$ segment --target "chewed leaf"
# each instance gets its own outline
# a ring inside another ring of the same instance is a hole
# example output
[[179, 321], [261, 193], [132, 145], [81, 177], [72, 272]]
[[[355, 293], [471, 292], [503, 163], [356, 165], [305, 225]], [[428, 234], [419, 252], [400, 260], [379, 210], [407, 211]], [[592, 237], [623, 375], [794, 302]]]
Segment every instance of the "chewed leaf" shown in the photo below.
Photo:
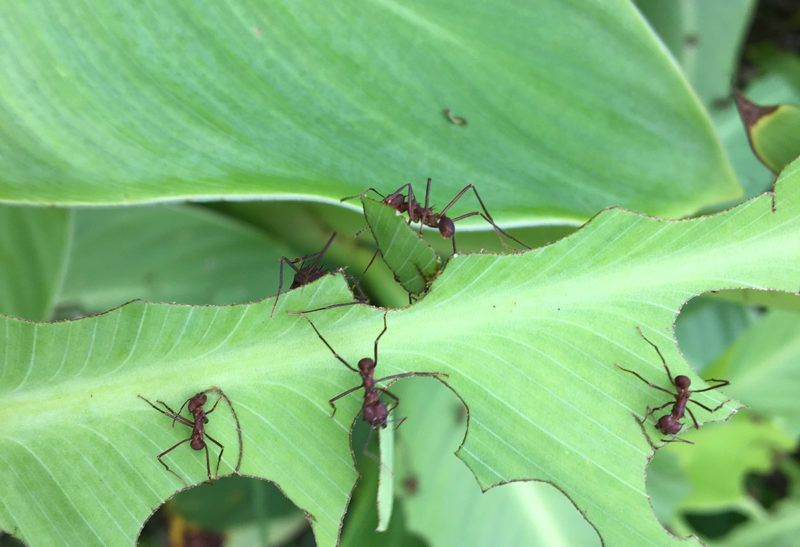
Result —
[[381, 254], [387, 265], [394, 274], [396, 281], [413, 296], [422, 293], [438, 272], [440, 267], [440, 258], [421, 236], [409, 226], [403, 216], [387, 205], [365, 197], [361, 197], [365, 217]]
[[[800, 269], [800, 161], [783, 170], [774, 195], [765, 194], [718, 215], [683, 221], [661, 220], [618, 209], [604, 211], [575, 233], [550, 246], [517, 255], [471, 255], [454, 257], [418, 304], [388, 314], [388, 329], [380, 341], [380, 375], [387, 376], [412, 371], [447, 373], [442, 379], [459, 395], [469, 409], [466, 438], [458, 453], [484, 489], [508, 481], [530, 479], [551, 482], [569, 497], [607, 544], [678, 542], [662, 529], [651, 509], [645, 487], [645, 468], [652, 451], [637, 421], [648, 406], [663, 404], [666, 396], [613, 366], [616, 362], [666, 386], [663, 366], [637, 327], [658, 345], [673, 373], [687, 375], [698, 390], [705, 385], [680, 356], [671, 328], [682, 304], [700, 292], [741, 287], [797, 292]], [[136, 302], [99, 316], [47, 325], [0, 317], [5, 344], [0, 353], [0, 526], [31, 544], [131, 544], [148, 514], [183, 485], [154, 458], [186, 433], [164, 426], [164, 417], [137, 398], [137, 393], [173, 404], [213, 385], [225, 391], [236, 411], [244, 440], [241, 473], [273, 480], [296, 505], [307, 511], [318, 545], [335, 545], [356, 475], [347, 432], [361, 406], [360, 392], [339, 399], [334, 420], [327, 400], [358, 383], [356, 375], [337, 361], [302, 318], [277, 311], [270, 320], [271, 300], [248, 305], [195, 307]], [[364, 306], [348, 306], [315, 313], [314, 323], [342, 358], [351, 363], [371, 354], [385, 312]], [[343, 277], [335, 274], [280, 297], [285, 309], [312, 309], [350, 295]], [[226, 448], [220, 473], [229, 473], [236, 465], [237, 428], [228, 414], [212, 415], [206, 427]], [[191, 483], [206, 480], [205, 455], [182, 446], [170, 453], [170, 465]], [[722, 420], [741, 405], [732, 400], [712, 415], [698, 407], [697, 421]], [[722, 389], [698, 394], [696, 400], [712, 408], [728, 398]], [[652, 419], [644, 430], [653, 435]], [[398, 380], [413, 385], [415, 377]]]

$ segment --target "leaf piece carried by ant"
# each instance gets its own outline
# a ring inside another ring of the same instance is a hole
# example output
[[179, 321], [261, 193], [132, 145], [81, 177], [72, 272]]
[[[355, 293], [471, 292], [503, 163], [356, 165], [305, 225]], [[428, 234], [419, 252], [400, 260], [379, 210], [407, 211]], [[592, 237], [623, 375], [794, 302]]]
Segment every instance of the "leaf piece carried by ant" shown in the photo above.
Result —
[[411, 295], [420, 295], [440, 270], [441, 260], [434, 250], [420, 236], [393, 208], [370, 198], [362, 197], [363, 210], [369, 228], [372, 233], [381, 255], [397, 281]]

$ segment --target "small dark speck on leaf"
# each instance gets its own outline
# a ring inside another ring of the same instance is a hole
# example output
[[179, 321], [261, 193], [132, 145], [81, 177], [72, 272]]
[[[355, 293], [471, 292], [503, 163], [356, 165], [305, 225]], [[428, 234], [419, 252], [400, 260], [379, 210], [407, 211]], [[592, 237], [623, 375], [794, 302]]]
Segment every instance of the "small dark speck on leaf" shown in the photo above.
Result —
[[450, 109], [443, 109], [443, 113], [449, 120], [449, 121], [455, 125], [464, 126], [469, 125], [466, 119], [460, 116], [453, 114]]

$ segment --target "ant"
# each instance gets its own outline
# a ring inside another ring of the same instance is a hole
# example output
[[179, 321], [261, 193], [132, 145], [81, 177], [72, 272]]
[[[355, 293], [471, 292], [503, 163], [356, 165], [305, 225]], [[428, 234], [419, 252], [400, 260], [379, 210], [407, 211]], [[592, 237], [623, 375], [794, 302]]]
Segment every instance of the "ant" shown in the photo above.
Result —
[[675, 393], [649, 382], [636, 372], [622, 367], [615, 363], [618, 368], [634, 375], [652, 388], [665, 392], [674, 397], [675, 401], [670, 401], [656, 408], [647, 407], [647, 412], [639, 423], [643, 424], [649, 416], [672, 404], [671, 412], [659, 418], [655, 425], [656, 429], [666, 435], [672, 435], [673, 439], [661, 439], [665, 442], [673, 442], [678, 441], [694, 444], [690, 441], [674, 438], [684, 425], [680, 421], [684, 416], [685, 411], [689, 413], [696, 429], [700, 427], [695, 417], [687, 403], [691, 402], [712, 413], [718, 410], [731, 399], [725, 401], [713, 409], [691, 399], [692, 394], [710, 391], [729, 385], [729, 380], [710, 379], [707, 381], [719, 382], [718, 385], [699, 390], [690, 390], [691, 381], [687, 376], [679, 375], [673, 378], [664, 358], [658, 347], [643, 334], [641, 328], [636, 327], [640, 334], [655, 350], [662, 361], [671, 385], [676, 389]]
[[[318, 336], [338, 360], [347, 367], [360, 375], [362, 380], [361, 384], [346, 391], [328, 400], [333, 409], [331, 419], [335, 415], [336, 411], [335, 401], [359, 389], [364, 388], [364, 401], [362, 407], [363, 418], [373, 430], [379, 427], [386, 428], [388, 415], [399, 405], [399, 398], [385, 388], [375, 385], [380, 382], [413, 376], [450, 376], [446, 373], [430, 372], [409, 372], [392, 375], [378, 379], [374, 379], [374, 373], [378, 360], [378, 347], [379, 341], [387, 329], [386, 317], [389, 311], [385, 311], [383, 318], [384, 327], [374, 342], [374, 358], [365, 357], [359, 360], [357, 369], [349, 364], [340, 356], [336, 352], [324, 338], [310, 319], [302, 312], [289, 312], [299, 315], [308, 321]], [[380, 397], [381, 392], [394, 399], [394, 402], [388, 409]], [[397, 424], [396, 429], [406, 418], [402, 418]]]
[[[321, 268], [320, 262], [337, 234], [334, 232], [329, 239], [321, 251], [300, 257], [292, 259], [282, 256], [280, 260], [279, 279], [279, 288], [278, 293], [275, 298], [270, 316], [272, 319], [279, 298], [282, 293], [284, 264], [288, 264], [295, 272], [293, 280], [289, 290], [295, 289], [317, 280], [331, 272]], [[367, 299], [360, 287], [357, 279], [354, 284], [360, 295], [354, 303], [365, 302]], [[307, 265], [304, 263], [313, 258], [315, 259], [311, 264]], [[300, 262], [300, 267], [295, 266]], [[352, 279], [348, 275], [348, 279]]]
[[[180, 441], [157, 456], [158, 461], [170, 472], [179, 478], [184, 484], [188, 486], [187, 482], [167, 465], [161, 458], [182, 444], [190, 441], [191, 448], [195, 450], [205, 450], [208, 482], [213, 485], [210, 469], [209, 449], [206, 442], [206, 438], [220, 448], [214, 479], [219, 478], [219, 467], [224, 450], [224, 446], [204, 431], [208, 420], [207, 416], [213, 412], [220, 400], [224, 398], [232, 413], [236, 423], [240, 449], [237, 463], [234, 471], [238, 472], [241, 463], [242, 453], [241, 448], [242, 444], [241, 429], [234, 409], [228, 397], [218, 387], [212, 387], [196, 394], [184, 402], [177, 413], [163, 401], [157, 400], [167, 411], [163, 410], [141, 395], [137, 395], [152, 407], [173, 420], [173, 429], [176, 421], [192, 428], [192, 432], [189, 437]], [[207, 395], [210, 391], [218, 394], [218, 398], [210, 410], [206, 411], [202, 408], [207, 401]], [[192, 416], [192, 420], [180, 415], [186, 405]]]
[[[503, 230], [495, 223], [480, 197], [475, 187], [471, 183], [465, 187], [438, 213], [433, 213], [433, 207], [429, 205], [431, 178], [428, 178], [427, 182], [424, 207], [415, 198], [411, 183], [407, 183], [385, 197], [373, 188], [368, 188], [365, 193], [371, 190], [383, 198], [381, 202], [400, 212], [409, 214], [409, 223], [420, 222], [420, 235], [424, 226], [438, 229], [444, 239], [452, 239], [453, 245], [453, 253], [456, 254], [455, 231], [454, 222], [476, 215], [480, 216], [490, 224], [497, 234], [502, 245], [510, 250], [516, 250], [505, 243], [500, 233], [527, 249], [531, 248]], [[473, 191], [484, 213], [475, 211], [453, 218], [448, 217], [445, 213], [469, 190]], [[357, 196], [351, 196], [340, 200], [344, 201]], [[407, 189], [406, 194], [402, 193]]]

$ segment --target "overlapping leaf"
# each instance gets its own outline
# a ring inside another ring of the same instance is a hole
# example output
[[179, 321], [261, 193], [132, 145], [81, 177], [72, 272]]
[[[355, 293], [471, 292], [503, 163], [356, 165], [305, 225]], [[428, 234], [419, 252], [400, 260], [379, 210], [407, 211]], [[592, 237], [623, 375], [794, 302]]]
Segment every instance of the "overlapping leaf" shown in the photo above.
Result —
[[[741, 192], [704, 111], [671, 59], [628, 0], [595, 3], [543, 0], [530, 4], [480, 5], [443, 0], [407, 5], [342, 1], [335, 10], [319, 0], [258, 3], [229, 0], [211, 3], [106, 2], [100, 5], [36, 1], [6, 4], [0, 23], [0, 127], [7, 147], [0, 159], [0, 200], [31, 203], [100, 204], [245, 196], [323, 196], [332, 201], [389, 180], [392, 187], [433, 176], [438, 188], [433, 200], [453, 195], [469, 181], [493, 190], [495, 218], [506, 224], [582, 220], [611, 203], [666, 216], [682, 216], [704, 206], [738, 196]], [[442, 111], [447, 107], [469, 123], [455, 126]], [[675, 165], [681, 165], [681, 178], [675, 179]]]

